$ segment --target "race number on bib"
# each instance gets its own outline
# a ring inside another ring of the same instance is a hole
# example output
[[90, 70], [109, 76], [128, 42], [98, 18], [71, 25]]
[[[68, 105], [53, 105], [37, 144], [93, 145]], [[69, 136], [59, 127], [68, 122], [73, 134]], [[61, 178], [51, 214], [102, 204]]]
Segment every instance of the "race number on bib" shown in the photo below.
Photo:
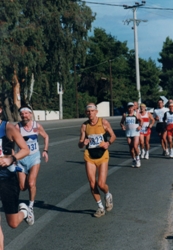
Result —
[[28, 144], [28, 146], [31, 152], [35, 151], [36, 149], [37, 151], [37, 143], [35, 142], [36, 143], [32, 143]]
[[88, 148], [95, 148], [99, 147], [100, 143], [104, 141], [104, 138], [102, 134], [98, 135], [99, 134], [92, 134], [94, 135], [89, 135], [88, 138], [90, 140]]

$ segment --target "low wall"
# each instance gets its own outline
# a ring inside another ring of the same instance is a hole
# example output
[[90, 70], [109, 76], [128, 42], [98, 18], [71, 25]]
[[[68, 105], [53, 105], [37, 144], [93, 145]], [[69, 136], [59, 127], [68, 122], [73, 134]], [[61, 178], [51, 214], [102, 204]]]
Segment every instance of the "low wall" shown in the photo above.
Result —
[[98, 104], [97, 103], [98, 112], [97, 116], [100, 117], [109, 117], [110, 115], [110, 103], [108, 102], [102, 102]]
[[[37, 110], [32, 111], [34, 112], [34, 119], [37, 121], [54, 120], [59, 120], [59, 111], [51, 111]], [[97, 116], [100, 117], [109, 117], [110, 115], [110, 106], [109, 102], [102, 102], [98, 104], [97, 103], [98, 112]]]
[[49, 111], [39, 110], [35, 110], [33, 111], [35, 120], [38, 121], [53, 120], [59, 120], [59, 111]]

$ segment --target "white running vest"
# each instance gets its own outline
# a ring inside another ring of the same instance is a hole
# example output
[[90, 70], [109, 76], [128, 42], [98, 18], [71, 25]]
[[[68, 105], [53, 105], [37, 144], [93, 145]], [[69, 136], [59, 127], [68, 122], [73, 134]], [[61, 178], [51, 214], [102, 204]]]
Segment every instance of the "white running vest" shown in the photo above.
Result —
[[169, 114], [171, 113], [169, 112], [166, 113], [166, 119], [167, 117], [166, 121], [167, 119], [167, 124], [173, 124], [173, 114]]
[[142, 129], [139, 131], [145, 134], [146, 132], [147, 134], [147, 130], [149, 125], [149, 118], [148, 111], [146, 111], [145, 115], [140, 114], [143, 121]]
[[131, 116], [129, 116], [127, 115], [125, 119], [126, 132], [126, 136], [129, 137], [139, 136], [140, 135], [140, 131], [137, 130], [138, 125], [139, 126], [137, 118], [135, 115]]
[[159, 117], [159, 121], [157, 122], [163, 122], [164, 113], [168, 111], [169, 111], [169, 109], [164, 107], [160, 109], [159, 108], [154, 110], [153, 117], [154, 115], [154, 119], [157, 115]]
[[39, 152], [38, 136], [38, 129], [36, 121], [33, 121], [33, 126], [31, 130], [29, 131], [25, 130], [21, 123], [20, 122], [18, 123], [20, 130], [20, 132], [26, 142], [26, 143], [28, 146], [30, 150], [30, 154], [28, 155], [31, 155], [37, 152], [38, 150]]

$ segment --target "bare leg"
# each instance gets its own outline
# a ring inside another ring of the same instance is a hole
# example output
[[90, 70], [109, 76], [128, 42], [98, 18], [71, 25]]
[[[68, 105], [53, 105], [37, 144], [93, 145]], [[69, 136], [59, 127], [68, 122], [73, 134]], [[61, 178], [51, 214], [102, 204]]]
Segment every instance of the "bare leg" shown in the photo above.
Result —
[[21, 191], [25, 191], [28, 187], [27, 182], [27, 175], [26, 174], [22, 172], [18, 172], [18, 177], [20, 189]]
[[138, 149], [139, 141], [139, 136], [135, 136], [134, 138], [133, 136], [133, 144], [136, 157], [137, 156], [139, 156], [139, 147]]
[[98, 185], [99, 187], [102, 191], [103, 192], [106, 194], [109, 190], [108, 185], [106, 183], [107, 176], [108, 170], [108, 162], [105, 162], [101, 164], [98, 168]]
[[96, 168], [95, 164], [89, 162], [85, 162], [85, 166], [87, 175], [91, 190], [91, 192], [93, 196], [96, 201], [97, 202], [101, 200], [100, 194], [97, 186], [96, 175]]
[[28, 177], [28, 181], [29, 197], [30, 201], [34, 201], [35, 200], [36, 192], [36, 182], [38, 174], [40, 168], [40, 164], [37, 164], [33, 166], [30, 170]]
[[145, 140], [146, 150], [149, 151], [150, 147], [150, 142], [149, 144], [150, 140], [150, 134], [146, 136]]
[[0, 226], [0, 250], [4, 250], [4, 237], [1, 225]]
[[8, 225], [12, 228], [14, 228], [18, 227], [19, 224], [23, 221], [24, 217], [24, 213], [21, 211], [17, 212], [19, 213], [13, 214], [5, 214]]

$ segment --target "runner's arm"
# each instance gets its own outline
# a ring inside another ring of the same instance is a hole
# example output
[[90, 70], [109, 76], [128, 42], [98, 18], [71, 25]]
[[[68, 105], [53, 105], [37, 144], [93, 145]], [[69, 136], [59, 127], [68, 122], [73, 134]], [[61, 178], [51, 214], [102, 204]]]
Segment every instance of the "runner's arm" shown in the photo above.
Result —
[[124, 126], [125, 118], [125, 114], [123, 114], [121, 120], [120, 125], [123, 131], [124, 129], [125, 131], [125, 124]]
[[9, 139], [9, 140], [13, 141], [17, 144], [20, 149], [17, 153], [14, 154], [10, 157], [8, 157], [0, 158], [0, 165], [4, 167], [10, 165], [17, 160], [19, 160], [23, 158], [28, 155], [29, 155], [29, 149], [25, 141], [20, 133], [15, 127], [13, 124], [7, 123], [6, 128], [6, 134]]
[[155, 122], [155, 120], [150, 112], [148, 113], [149, 115], [150, 122], [149, 127], [152, 128]]
[[103, 119], [103, 121], [102, 122], [105, 129], [109, 134], [110, 138], [108, 142], [109, 145], [108, 146], [110, 145], [115, 141], [116, 137], [116, 136], [110, 124], [107, 120]]
[[85, 133], [86, 129], [86, 125], [84, 124], [82, 124], [81, 127], [80, 132], [80, 136], [79, 140], [78, 145], [79, 148], [83, 148], [84, 146], [88, 145], [89, 141], [90, 140], [86, 138], [86, 134]]
[[44, 139], [44, 148], [42, 154], [42, 156], [45, 160], [45, 162], [48, 162], [48, 151], [49, 141], [49, 137], [47, 133], [45, 131], [42, 125], [38, 123], [37, 123], [39, 136], [40, 134]]
[[165, 112], [163, 118], [163, 122], [166, 122], [167, 118], [167, 112]]
[[138, 128], [136, 129], [140, 130], [141, 129], [143, 125], [143, 121], [141, 115], [139, 114], [138, 113], [137, 117], [139, 124]]

